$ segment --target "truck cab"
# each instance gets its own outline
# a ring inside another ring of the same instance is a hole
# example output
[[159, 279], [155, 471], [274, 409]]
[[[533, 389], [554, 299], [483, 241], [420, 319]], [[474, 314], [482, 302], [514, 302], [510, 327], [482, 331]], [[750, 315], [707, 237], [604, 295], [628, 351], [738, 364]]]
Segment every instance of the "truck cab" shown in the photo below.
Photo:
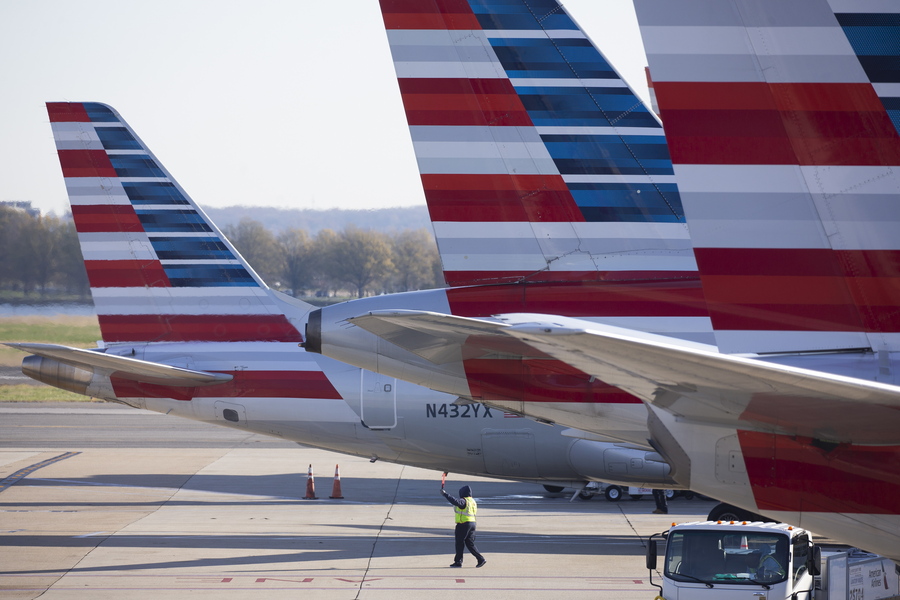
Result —
[[[652, 536], [648, 545], [647, 566], [651, 571], [651, 583], [661, 589], [660, 595], [666, 600], [705, 599], [751, 599], [806, 600], [814, 597], [815, 576], [819, 574], [820, 555], [808, 531], [782, 523], [705, 521], [674, 525], [666, 532]], [[658, 537], [666, 541], [662, 585], [653, 583], [652, 576], [657, 567], [657, 545]]]

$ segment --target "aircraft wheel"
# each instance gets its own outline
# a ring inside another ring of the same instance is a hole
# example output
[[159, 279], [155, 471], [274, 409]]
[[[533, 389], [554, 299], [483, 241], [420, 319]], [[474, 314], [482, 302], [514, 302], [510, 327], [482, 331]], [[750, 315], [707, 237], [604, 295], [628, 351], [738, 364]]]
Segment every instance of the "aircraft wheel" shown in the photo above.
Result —
[[711, 510], [708, 516], [708, 520], [713, 521], [751, 521], [774, 522], [773, 520], [758, 514], [724, 503], [720, 503]]
[[665, 496], [667, 500], [673, 500], [676, 495], [676, 491], [672, 489], [666, 489], [665, 492]]
[[557, 494], [555, 493], [560, 493], [566, 488], [559, 486], [547, 485], [543, 485], [543, 487], [547, 492]]
[[607, 500], [611, 502], [617, 502], [621, 499], [622, 495], [622, 490], [617, 486], [610, 486], [606, 488], [604, 493]]
[[578, 494], [579, 499], [584, 500], [588, 500], [592, 499], [594, 494], [591, 491], [587, 490], [581, 490]]
[[746, 511], [725, 503], [719, 503], [708, 513], [708, 520], [713, 521], [740, 521], [745, 520]]

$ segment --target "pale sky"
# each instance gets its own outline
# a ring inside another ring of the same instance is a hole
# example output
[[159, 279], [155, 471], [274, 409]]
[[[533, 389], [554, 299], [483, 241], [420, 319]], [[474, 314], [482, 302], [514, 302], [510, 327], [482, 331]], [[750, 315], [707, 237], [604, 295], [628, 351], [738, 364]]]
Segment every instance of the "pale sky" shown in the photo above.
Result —
[[[63, 214], [69, 207], [44, 103], [48, 101], [98, 101], [114, 106], [199, 205], [219, 207], [236, 205], [326, 209], [364, 209], [425, 204], [377, 0], [252, 0], [81, 0], [0, 1], [0, 200], [30, 200], [39, 209]], [[632, 3], [628, 0], [567, 0], [563, 4], [620, 73], [646, 101], [645, 58]]]

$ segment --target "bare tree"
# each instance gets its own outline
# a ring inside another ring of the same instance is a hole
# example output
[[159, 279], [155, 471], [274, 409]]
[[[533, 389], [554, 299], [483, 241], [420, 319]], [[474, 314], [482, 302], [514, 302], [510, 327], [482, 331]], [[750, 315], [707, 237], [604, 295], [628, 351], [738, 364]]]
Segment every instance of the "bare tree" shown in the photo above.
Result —
[[316, 278], [319, 268], [319, 260], [315, 250], [313, 241], [305, 230], [293, 228], [286, 230], [279, 234], [277, 241], [282, 257], [282, 282], [296, 297], [303, 290], [308, 290], [315, 286]]
[[367, 287], [391, 274], [393, 267], [389, 238], [385, 234], [361, 229], [352, 226], [346, 228], [338, 234], [328, 256], [328, 270], [334, 280], [342, 282], [355, 288], [357, 297], [364, 297]]
[[243, 257], [264, 280], [272, 285], [277, 285], [282, 269], [281, 254], [275, 238], [272, 233], [257, 221], [248, 217], [243, 217], [237, 226], [228, 226], [224, 228], [223, 232]]
[[392, 291], [406, 291], [436, 287], [437, 283], [434, 276], [433, 264], [438, 258], [437, 248], [433, 239], [426, 229], [422, 229], [416, 230], [404, 230], [394, 236], [392, 240], [392, 258], [394, 266], [394, 273]]

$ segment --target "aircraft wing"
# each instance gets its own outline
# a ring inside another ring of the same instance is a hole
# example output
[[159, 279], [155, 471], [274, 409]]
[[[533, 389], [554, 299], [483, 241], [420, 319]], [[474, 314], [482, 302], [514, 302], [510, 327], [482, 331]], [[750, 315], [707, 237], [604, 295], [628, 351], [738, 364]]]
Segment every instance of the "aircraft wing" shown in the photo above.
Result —
[[193, 370], [121, 356], [107, 354], [91, 350], [81, 349], [53, 344], [29, 343], [5, 343], [5, 345], [39, 356], [51, 359], [78, 368], [90, 371], [100, 370], [112, 376], [130, 380], [162, 385], [181, 387], [196, 387], [226, 383], [233, 379], [232, 375], [220, 373]]
[[807, 437], [818, 443], [829, 445], [845, 443], [878, 444], [900, 444], [900, 387], [724, 354], [618, 328], [592, 324], [588, 327], [561, 326], [551, 323], [558, 318], [548, 316], [545, 324], [526, 323], [506, 328], [504, 332], [574, 367], [631, 393], [685, 421]]
[[[435, 364], [443, 364], [477, 352], [483, 353], [500, 352], [512, 356], [546, 357], [543, 353], [504, 334], [503, 330], [511, 326], [510, 322], [462, 317], [427, 311], [407, 310], [377, 310], [347, 320], [377, 336], [417, 355]], [[527, 320], [528, 315], [516, 315], [518, 321]]]

